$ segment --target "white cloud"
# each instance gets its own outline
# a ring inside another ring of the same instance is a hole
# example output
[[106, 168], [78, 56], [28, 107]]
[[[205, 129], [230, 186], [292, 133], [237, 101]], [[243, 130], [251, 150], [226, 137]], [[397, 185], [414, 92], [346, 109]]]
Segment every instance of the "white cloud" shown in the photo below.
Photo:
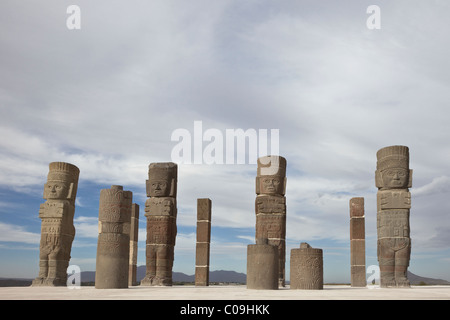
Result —
[[450, 177], [446, 176], [442, 176], [434, 178], [433, 178], [432, 182], [422, 186], [414, 188], [410, 191], [414, 194], [415, 197], [420, 197], [438, 193], [446, 193], [450, 191]]
[[74, 218], [74, 225], [76, 232], [76, 238], [80, 237], [83, 238], [93, 238], [97, 239], [98, 237], [98, 217], [93, 217], [79, 216]]
[[0, 242], [15, 242], [31, 244], [40, 244], [40, 234], [27, 231], [24, 227], [10, 224], [6, 223], [0, 222]]

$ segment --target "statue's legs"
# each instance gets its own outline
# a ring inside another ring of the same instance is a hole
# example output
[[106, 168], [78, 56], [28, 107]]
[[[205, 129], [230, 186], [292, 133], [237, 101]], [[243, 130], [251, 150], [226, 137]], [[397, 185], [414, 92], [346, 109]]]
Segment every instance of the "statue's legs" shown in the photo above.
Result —
[[59, 245], [55, 246], [51, 253], [48, 256], [48, 271], [47, 278], [45, 281], [46, 284], [50, 286], [65, 286], [67, 281], [67, 269], [69, 264], [70, 256], [70, 251], [66, 250], [71, 246], [72, 239], [61, 236]]
[[157, 253], [155, 245], [146, 245], [146, 273], [145, 277], [141, 281], [141, 285], [148, 286], [154, 285], [153, 284], [153, 279], [155, 278], [156, 274], [156, 253]]
[[389, 238], [386, 238], [378, 240], [378, 246], [377, 251], [380, 270], [380, 287], [396, 287], [395, 274], [395, 252], [393, 249], [393, 240]]
[[40, 257], [39, 266], [39, 271], [38, 275], [32, 282], [32, 286], [37, 286], [44, 285], [44, 282], [47, 277], [48, 271], [48, 261], [46, 258], [44, 261], [42, 257]]
[[397, 245], [400, 249], [395, 252], [395, 278], [397, 287], [410, 287], [410, 283], [407, 277], [407, 269], [409, 265], [411, 248], [411, 242], [409, 238], [399, 238], [401, 239], [396, 239]]
[[48, 276], [46, 280], [45, 281], [46, 285], [51, 286], [65, 286], [67, 281], [67, 273], [68, 261], [66, 260], [49, 260], [48, 263]]
[[174, 246], [170, 245], [160, 245], [157, 251], [156, 272], [156, 276], [159, 285], [166, 286], [172, 286], [172, 270], [174, 255]]

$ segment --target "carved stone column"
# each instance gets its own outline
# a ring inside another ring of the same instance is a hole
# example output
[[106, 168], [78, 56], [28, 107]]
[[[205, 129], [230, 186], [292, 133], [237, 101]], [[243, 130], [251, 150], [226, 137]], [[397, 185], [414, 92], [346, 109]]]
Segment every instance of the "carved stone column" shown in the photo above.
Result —
[[351, 198], [349, 203], [350, 207], [350, 243], [351, 265], [351, 287], [365, 287], [367, 283], [366, 282], [365, 249], [365, 226], [364, 203], [364, 197]]
[[209, 272], [210, 252], [211, 230], [211, 199], [197, 199], [197, 229], [196, 256], [195, 279], [195, 286], [209, 286]]
[[257, 239], [255, 244], [247, 245], [247, 289], [270, 290], [278, 290], [279, 264], [279, 252], [278, 247], [268, 244], [268, 240], [263, 238], [264, 239]]
[[99, 289], [114, 288], [128, 288], [129, 262], [130, 243], [129, 230], [125, 230], [129, 228], [131, 217], [132, 191], [124, 191], [122, 186], [113, 185], [110, 189], [102, 189], [100, 193], [99, 218], [99, 229], [96, 264], [95, 288]]
[[293, 289], [319, 290], [323, 289], [323, 253], [321, 249], [312, 248], [308, 243], [301, 243], [300, 248], [291, 249], [290, 267], [290, 288]]
[[138, 284], [136, 279], [137, 267], [138, 238], [139, 228], [139, 205], [135, 203], [132, 204], [130, 228], [129, 232], [130, 236], [130, 250], [129, 257], [130, 255], [129, 264], [129, 286], [135, 286]]

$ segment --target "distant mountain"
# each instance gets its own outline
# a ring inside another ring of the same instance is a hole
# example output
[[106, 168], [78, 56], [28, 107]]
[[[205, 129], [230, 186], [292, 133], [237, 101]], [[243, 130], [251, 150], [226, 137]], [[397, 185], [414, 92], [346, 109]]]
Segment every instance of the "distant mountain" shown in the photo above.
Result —
[[14, 279], [4, 278], [0, 278], [0, 287], [13, 287], [26, 286], [30, 286], [32, 282], [32, 279]]
[[[233, 271], [218, 270], [216, 271], [210, 271], [210, 282], [237, 283], [246, 284], [246, 274]], [[408, 272], [408, 278], [412, 285], [450, 285], [450, 282], [445, 280], [430, 278], [419, 276], [409, 271]], [[30, 286], [33, 279], [11, 278], [0, 278], [0, 287], [5, 287]], [[173, 282], [188, 282], [195, 283], [195, 275], [189, 275], [179, 272], [173, 272]], [[95, 282], [95, 271], [85, 271], [81, 273], [81, 282]], [[146, 270], [146, 266], [142, 265], [137, 268], [137, 280], [140, 281], [144, 278]]]
[[209, 280], [211, 282], [223, 282], [240, 283], [245, 284], [246, 282], [246, 274], [233, 271], [219, 270], [215, 271], [210, 271]]
[[[233, 271], [217, 270], [219, 271], [210, 271], [209, 280], [211, 282], [220, 282], [237, 283], [241, 283], [246, 284], [246, 274]], [[173, 272], [172, 276], [173, 282], [190, 282], [195, 283], [195, 275], [189, 275], [179, 272]], [[145, 265], [137, 267], [137, 275], [136, 277], [138, 282], [144, 278], [146, 271], [146, 267]]]
[[423, 284], [430, 285], [450, 285], [450, 282], [446, 281], [447, 280], [428, 278], [419, 276], [414, 274], [409, 271], [408, 271], [407, 275], [409, 280], [412, 285], [419, 285]]
[[81, 274], [81, 282], [95, 282], [95, 271], [82, 271]]
[[[212, 282], [240, 283], [245, 284], [246, 282], [246, 274], [233, 271], [217, 270], [219, 271], [210, 271], [210, 276], [209, 281]], [[173, 272], [172, 275], [173, 282], [195, 282], [195, 275], [188, 275], [184, 273], [180, 272]], [[85, 271], [81, 273], [81, 282], [95, 282], [95, 271]], [[137, 271], [136, 276], [138, 283], [145, 277], [146, 270], [146, 266], [142, 265], [137, 267]]]

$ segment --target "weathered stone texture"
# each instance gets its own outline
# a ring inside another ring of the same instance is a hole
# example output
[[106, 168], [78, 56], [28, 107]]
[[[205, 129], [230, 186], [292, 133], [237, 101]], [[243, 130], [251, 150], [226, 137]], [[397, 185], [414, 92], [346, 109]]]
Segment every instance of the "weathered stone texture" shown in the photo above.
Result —
[[99, 229], [96, 264], [95, 288], [99, 289], [120, 288], [128, 288], [130, 245], [130, 229], [132, 206], [132, 191], [124, 191], [122, 186], [113, 185], [110, 189], [102, 189], [100, 193], [99, 216]]
[[149, 179], [146, 181], [147, 199], [145, 206], [145, 215], [147, 218], [146, 261], [146, 274], [140, 285], [147, 286], [172, 286], [172, 271], [174, 256], [174, 249], [177, 231], [176, 221], [177, 213], [176, 197], [177, 187], [177, 164], [170, 162], [162, 163], [150, 163], [148, 173]]
[[44, 187], [43, 197], [47, 201], [40, 205], [39, 214], [41, 221], [41, 233], [39, 263], [39, 273], [32, 283], [33, 286], [65, 286], [67, 281], [67, 268], [69, 263], [72, 244], [75, 234], [75, 229], [73, 224], [73, 220], [75, 211], [75, 203], [79, 174], [79, 169], [75, 166], [71, 164], [62, 162], [51, 162], [49, 166], [47, 181]]
[[290, 288], [293, 289], [319, 290], [323, 289], [323, 254], [322, 249], [312, 248], [308, 243], [301, 243], [300, 248], [291, 249], [290, 268]]
[[137, 262], [138, 244], [139, 222], [139, 205], [135, 203], [132, 206], [131, 214], [130, 229], [130, 250], [129, 257], [130, 255], [129, 266], [129, 283], [128, 281], [129, 286], [135, 286], [138, 284], [136, 278], [137, 274]]
[[256, 222], [255, 239], [268, 239], [268, 244], [278, 248], [278, 280], [279, 286], [285, 287], [285, 255], [286, 219], [286, 200], [285, 196], [286, 188], [286, 167], [287, 163], [285, 158], [280, 156], [265, 156], [258, 159], [256, 183], [256, 193], [255, 206]]
[[278, 289], [279, 269], [279, 251], [277, 247], [269, 244], [267, 239], [257, 239], [256, 244], [248, 245], [247, 248], [247, 289], [272, 290]]
[[409, 148], [405, 146], [388, 146], [377, 151], [377, 169], [375, 173], [375, 182], [378, 189], [377, 198], [377, 236], [378, 234], [377, 252], [380, 269], [380, 287], [409, 287], [410, 285], [407, 275], [407, 269], [409, 265], [411, 245], [409, 218], [411, 203], [411, 195], [408, 188], [412, 187], [412, 170], [409, 169]]
[[365, 254], [365, 225], [364, 202], [364, 198], [360, 197], [350, 199], [349, 205], [350, 207], [350, 245], [351, 267], [351, 287], [366, 287]]
[[197, 286], [209, 286], [209, 274], [210, 252], [211, 226], [211, 214], [212, 208], [210, 199], [197, 199], [197, 232], [196, 255], [195, 284]]

